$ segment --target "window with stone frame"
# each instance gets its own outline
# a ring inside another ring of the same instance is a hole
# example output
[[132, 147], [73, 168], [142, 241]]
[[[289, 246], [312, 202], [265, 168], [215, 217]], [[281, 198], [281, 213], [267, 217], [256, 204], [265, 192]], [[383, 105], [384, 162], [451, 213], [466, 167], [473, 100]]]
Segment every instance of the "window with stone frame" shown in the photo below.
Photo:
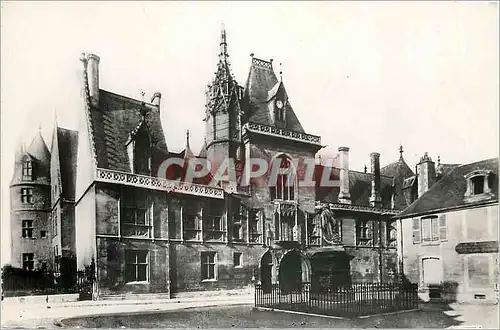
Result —
[[204, 227], [204, 231], [203, 232], [205, 240], [224, 240], [224, 233], [225, 233], [223, 220], [224, 220], [225, 206], [223, 201], [215, 200], [211, 200], [207, 202], [206, 206], [203, 211], [202, 223]]
[[386, 232], [387, 242], [387, 246], [391, 247], [395, 247], [396, 245], [397, 237], [397, 233], [396, 222], [394, 221], [390, 221], [386, 223]]
[[22, 180], [25, 181], [32, 181], [33, 179], [33, 163], [31, 160], [27, 160], [25, 161], [24, 161], [22, 169]]
[[466, 181], [466, 191], [464, 197], [466, 202], [472, 202], [484, 199], [490, 198], [493, 179], [493, 174], [488, 170], [475, 170], [465, 175], [464, 177]]
[[148, 254], [149, 254], [147, 250], [125, 250], [125, 278], [126, 282], [146, 282], [149, 280], [148, 271]]
[[31, 188], [21, 188], [21, 202], [24, 204], [32, 204], [33, 202], [33, 189]]
[[234, 252], [233, 255], [233, 266], [236, 267], [242, 267], [242, 253], [240, 252]]
[[33, 235], [33, 221], [31, 220], [22, 220], [22, 237], [25, 238], [34, 238]]
[[33, 271], [34, 269], [34, 254], [32, 253], [23, 253], [22, 255], [23, 261], [22, 259], [23, 270], [29, 271]]
[[235, 206], [233, 210], [233, 214], [232, 235], [232, 240], [235, 241], [240, 242], [244, 240], [243, 231], [244, 225], [247, 221], [248, 213], [248, 211], [241, 202], [237, 201], [239, 202], [235, 202]]
[[141, 189], [127, 187], [123, 189], [121, 201], [121, 211], [120, 215], [121, 219], [121, 236], [151, 237], [151, 229], [153, 209], [153, 204], [146, 191]]
[[183, 240], [192, 240], [201, 241], [202, 215], [202, 211], [201, 206], [199, 201], [193, 200], [184, 200], [182, 207], [183, 234]]
[[216, 280], [217, 278], [216, 252], [209, 251], [211, 252], [201, 252], [201, 279], [206, 281], [207, 280]]
[[[278, 170], [276, 174], [276, 182], [270, 182], [270, 194], [271, 200], [279, 200], [290, 201], [295, 200], [295, 183], [294, 185], [295, 177], [294, 168], [291, 159], [286, 156], [287, 155], [282, 155], [274, 160], [275, 162], [279, 162], [278, 166]], [[274, 178], [269, 178], [272, 180]]]
[[248, 219], [249, 227], [249, 243], [262, 243], [262, 236], [263, 226], [261, 218], [262, 212], [261, 210], [254, 209], [250, 209], [248, 213], [249, 217]]
[[371, 240], [370, 222], [366, 220], [356, 220], [356, 234], [357, 242], [359, 243]]

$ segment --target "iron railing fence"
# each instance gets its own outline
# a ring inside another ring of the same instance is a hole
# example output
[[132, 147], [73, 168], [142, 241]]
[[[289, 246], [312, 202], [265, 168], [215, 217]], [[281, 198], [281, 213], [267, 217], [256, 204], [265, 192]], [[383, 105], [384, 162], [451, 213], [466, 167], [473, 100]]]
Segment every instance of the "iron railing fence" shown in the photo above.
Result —
[[311, 289], [311, 283], [302, 283], [301, 285], [295, 286], [291, 289], [285, 290], [277, 284], [266, 285], [256, 284], [255, 289], [255, 306], [269, 308], [304, 312], [332, 316], [354, 317], [414, 309], [418, 308], [418, 288], [416, 284], [382, 283], [361, 283], [339, 286], [331, 286], [327, 288]]

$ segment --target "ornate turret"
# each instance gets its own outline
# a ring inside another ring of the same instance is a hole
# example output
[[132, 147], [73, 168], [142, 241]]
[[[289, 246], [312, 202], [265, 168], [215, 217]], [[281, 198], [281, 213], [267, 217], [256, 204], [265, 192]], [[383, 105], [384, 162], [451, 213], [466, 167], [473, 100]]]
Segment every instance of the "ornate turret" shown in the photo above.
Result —
[[206, 96], [207, 96], [205, 119], [206, 123], [206, 142], [207, 158], [212, 164], [213, 169], [217, 169], [217, 164], [221, 164], [224, 159], [231, 158], [236, 158], [238, 150], [241, 146], [241, 129], [240, 112], [241, 114], [240, 102], [242, 95], [242, 89], [235, 80], [230, 68], [226, 31], [222, 25], [220, 40], [220, 47], [219, 58], [214, 78], [207, 88]]

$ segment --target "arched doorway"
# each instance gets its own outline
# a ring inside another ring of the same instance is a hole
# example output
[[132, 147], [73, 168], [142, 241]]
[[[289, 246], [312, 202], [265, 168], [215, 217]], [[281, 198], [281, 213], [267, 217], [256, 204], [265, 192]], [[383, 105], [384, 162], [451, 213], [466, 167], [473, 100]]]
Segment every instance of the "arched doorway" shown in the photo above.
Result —
[[309, 261], [298, 252], [294, 250], [289, 252], [285, 254], [281, 260], [279, 270], [279, 278], [280, 288], [283, 292], [300, 291], [302, 290], [302, 284], [310, 281], [310, 266]]
[[261, 258], [260, 271], [261, 272], [260, 276], [262, 288], [265, 294], [266, 293], [271, 292], [272, 286], [272, 278], [273, 258], [271, 252], [267, 251]]

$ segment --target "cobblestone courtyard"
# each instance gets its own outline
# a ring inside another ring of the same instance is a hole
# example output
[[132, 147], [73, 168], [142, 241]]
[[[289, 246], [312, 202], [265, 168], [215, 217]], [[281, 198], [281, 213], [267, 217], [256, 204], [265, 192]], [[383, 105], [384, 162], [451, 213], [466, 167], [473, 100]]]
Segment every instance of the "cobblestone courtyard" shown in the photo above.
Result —
[[93, 305], [73, 307], [69, 304], [63, 307], [54, 306], [27, 305], [17, 308], [2, 306], [2, 327], [47, 328], [73, 327], [92, 328], [234, 328], [318, 328], [322, 327], [341, 328], [461, 328], [469, 327], [498, 328], [498, 305], [422, 305], [420, 310], [389, 315], [375, 316], [352, 320], [327, 318], [278, 312], [255, 310], [249, 300], [231, 298], [213, 300], [160, 302], [147, 304], [143, 302], [139, 304], [115, 303], [97, 306]]

